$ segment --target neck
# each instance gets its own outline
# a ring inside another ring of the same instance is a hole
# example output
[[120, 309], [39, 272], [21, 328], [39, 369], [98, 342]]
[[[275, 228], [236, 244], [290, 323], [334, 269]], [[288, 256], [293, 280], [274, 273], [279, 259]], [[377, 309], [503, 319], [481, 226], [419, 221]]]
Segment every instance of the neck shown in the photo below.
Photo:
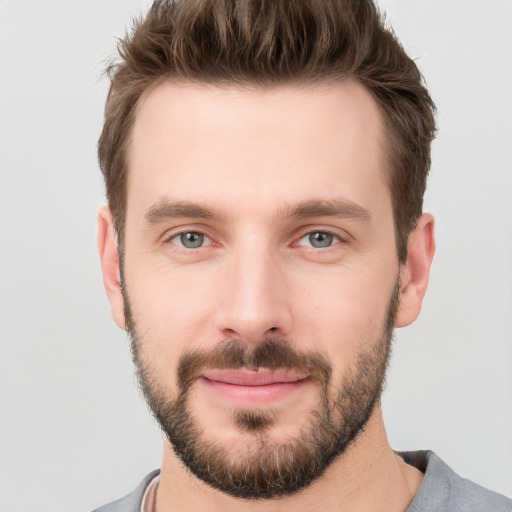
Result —
[[385, 431], [379, 404], [375, 409], [365, 429], [344, 453], [318, 479], [305, 489], [293, 495], [282, 498], [269, 500], [249, 500], [232, 497], [210, 487], [190, 474], [177, 458], [168, 442], [165, 444], [162, 468], [156, 503], [156, 512], [169, 512], [175, 510], [186, 512], [207, 510], [211, 511], [234, 512], [242, 508], [249, 512], [283, 511], [292, 509], [298, 512], [319, 510], [326, 512], [343, 510], [349, 512], [364, 510], [371, 510], [375, 512], [402, 512], [406, 510], [420, 486], [423, 475], [420, 471], [406, 464], [400, 457], [395, 454], [389, 445]]

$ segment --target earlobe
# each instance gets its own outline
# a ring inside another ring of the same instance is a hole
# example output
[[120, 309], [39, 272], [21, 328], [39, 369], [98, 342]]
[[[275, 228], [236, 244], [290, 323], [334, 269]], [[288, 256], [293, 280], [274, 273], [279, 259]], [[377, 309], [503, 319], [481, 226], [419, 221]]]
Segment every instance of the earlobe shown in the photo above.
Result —
[[125, 329], [124, 301], [121, 289], [120, 274], [120, 265], [116, 234], [111, 213], [108, 207], [104, 206], [99, 210], [98, 217], [97, 245], [102, 269], [104, 287], [111, 306], [111, 313], [115, 322], [120, 328]]
[[428, 285], [430, 269], [435, 250], [434, 223], [434, 218], [429, 214], [423, 214], [418, 220], [416, 228], [410, 233], [408, 243], [408, 252], [406, 261], [401, 265], [400, 276], [400, 301], [395, 324], [396, 327], [403, 327], [412, 323], [418, 316], [421, 310], [422, 302]]

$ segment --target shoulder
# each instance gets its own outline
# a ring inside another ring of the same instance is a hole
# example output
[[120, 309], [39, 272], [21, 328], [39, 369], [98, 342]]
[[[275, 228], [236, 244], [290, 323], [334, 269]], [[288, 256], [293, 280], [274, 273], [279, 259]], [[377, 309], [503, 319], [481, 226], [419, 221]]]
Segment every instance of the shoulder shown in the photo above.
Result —
[[135, 490], [126, 496], [120, 499], [95, 509], [93, 512], [140, 512], [144, 494], [151, 481], [160, 473], [160, 470], [155, 470], [147, 475], [140, 483]]
[[485, 488], [465, 478], [460, 477], [454, 473], [455, 477], [451, 483], [451, 498], [448, 505], [453, 504], [453, 511], [464, 511], [466, 510], [474, 512], [488, 512], [492, 511], [499, 512], [512, 512], [512, 500], [502, 495]]
[[422, 451], [418, 452], [406, 452], [400, 454], [406, 462], [416, 467], [426, 474], [417, 494], [413, 500], [407, 512], [426, 512], [430, 511], [457, 512], [512, 512], [512, 500], [502, 495], [489, 490], [467, 479], [461, 477], [456, 473], [434, 453], [430, 451]]

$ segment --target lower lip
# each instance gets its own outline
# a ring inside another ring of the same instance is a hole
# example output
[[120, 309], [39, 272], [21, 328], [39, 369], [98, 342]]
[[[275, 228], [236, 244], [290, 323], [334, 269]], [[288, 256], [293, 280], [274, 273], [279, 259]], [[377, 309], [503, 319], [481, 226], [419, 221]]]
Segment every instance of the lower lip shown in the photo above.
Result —
[[305, 379], [293, 382], [275, 383], [253, 386], [232, 384], [203, 378], [201, 379], [210, 391], [220, 398], [231, 403], [242, 407], [267, 406], [280, 401], [290, 396], [304, 387], [309, 379]]

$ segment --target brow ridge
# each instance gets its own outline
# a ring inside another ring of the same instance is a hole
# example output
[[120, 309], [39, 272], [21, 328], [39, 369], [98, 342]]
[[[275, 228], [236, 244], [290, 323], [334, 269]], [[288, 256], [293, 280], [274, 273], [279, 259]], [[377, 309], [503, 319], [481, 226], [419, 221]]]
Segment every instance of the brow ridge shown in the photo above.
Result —
[[284, 217], [296, 218], [299, 219], [313, 217], [321, 217], [325, 216], [332, 217], [352, 218], [362, 220], [368, 220], [370, 217], [370, 211], [351, 201], [340, 199], [332, 199], [330, 200], [312, 200], [287, 207], [283, 213]]
[[188, 217], [193, 218], [210, 219], [221, 216], [210, 209], [202, 205], [189, 201], [171, 201], [163, 199], [156, 203], [147, 209], [144, 217], [149, 224], [157, 224], [164, 221], [175, 218], [184, 218]]
[[[329, 200], [317, 199], [307, 201], [289, 205], [282, 208], [279, 215], [282, 218], [300, 219], [320, 217], [333, 217], [350, 218], [362, 220], [368, 220], [370, 217], [370, 212], [361, 206], [353, 202], [341, 199], [331, 199]], [[149, 224], [157, 224], [170, 219], [179, 218], [220, 219], [226, 217], [221, 212], [191, 201], [172, 201], [165, 199], [159, 201], [147, 209], [144, 217]]]

